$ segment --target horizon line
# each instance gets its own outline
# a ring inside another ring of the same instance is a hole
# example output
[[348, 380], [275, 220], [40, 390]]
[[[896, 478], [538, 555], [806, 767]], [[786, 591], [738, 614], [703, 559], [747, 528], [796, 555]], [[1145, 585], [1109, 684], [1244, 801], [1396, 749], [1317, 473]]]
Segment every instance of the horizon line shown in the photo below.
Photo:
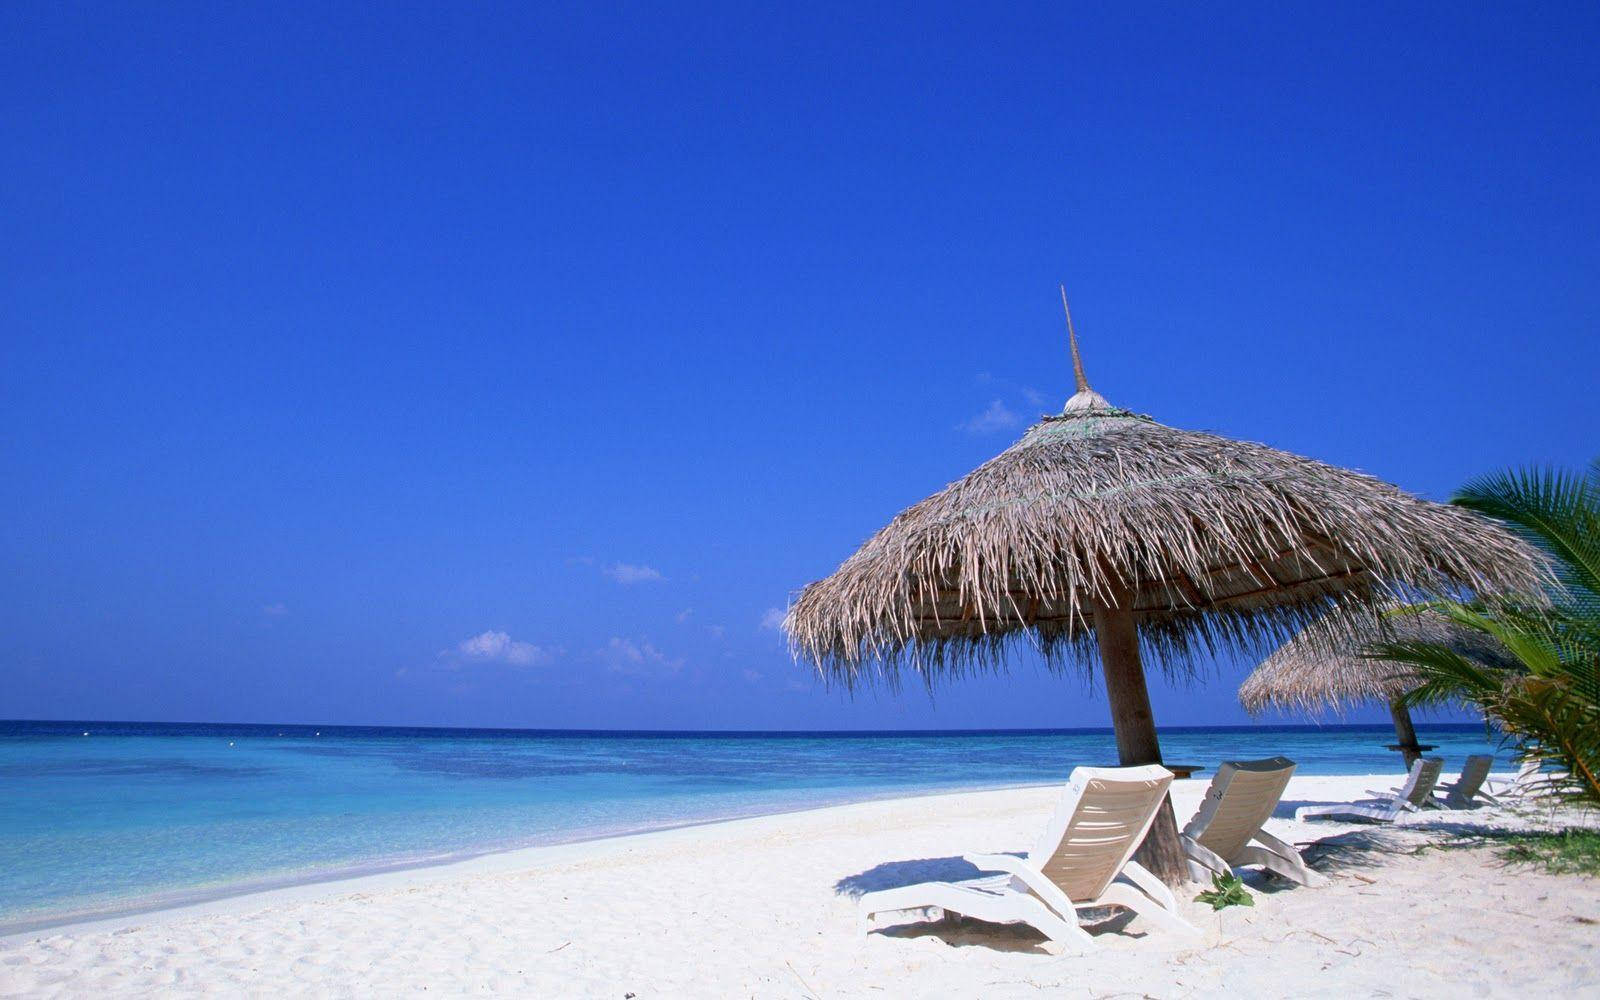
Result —
[[[1112, 726], [919, 729], [671, 729], [572, 728], [346, 723], [285, 723], [79, 719], [0, 719], [0, 726], [17, 725], [195, 727], [205, 726], [257, 729], [332, 730], [412, 730], [436, 733], [473, 733], [602, 736], [908, 736], [1115, 734]], [[1354, 723], [1350, 722], [1300, 722], [1296, 723], [1234, 723], [1211, 725], [1175, 725], [1160, 727], [1161, 732], [1194, 731], [1244, 731], [1260, 729], [1348, 730], [1361, 729], [1392, 730], [1389, 722]], [[1481, 729], [1485, 724], [1478, 722], [1418, 722], [1417, 728]]]

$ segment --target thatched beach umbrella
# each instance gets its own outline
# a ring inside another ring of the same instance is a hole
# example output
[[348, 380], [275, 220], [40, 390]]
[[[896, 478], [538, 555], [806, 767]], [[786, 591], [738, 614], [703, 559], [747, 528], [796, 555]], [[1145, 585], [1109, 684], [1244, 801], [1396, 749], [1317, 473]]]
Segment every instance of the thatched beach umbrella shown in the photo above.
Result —
[[[1038, 651], [1053, 668], [1073, 661], [1088, 671], [1098, 652], [1123, 765], [1162, 760], [1141, 659], [1148, 653], [1167, 671], [1186, 671], [1193, 656], [1225, 648], [1260, 650], [1320, 616], [1336, 601], [1374, 602], [1391, 580], [1430, 590], [1463, 587], [1485, 593], [1537, 588], [1542, 576], [1532, 551], [1495, 524], [1457, 508], [1426, 502], [1373, 478], [1257, 444], [1172, 428], [1110, 403], [1087, 385], [1069, 312], [1068, 326], [1077, 390], [1059, 415], [1045, 417], [1002, 454], [894, 518], [828, 577], [802, 589], [784, 622], [795, 654], [814, 663], [824, 675], [851, 686], [866, 678], [869, 662], [892, 684], [906, 670], [931, 683], [937, 675], [1001, 666], [1014, 645]], [[1187, 876], [1169, 803], [1138, 855], [1167, 882], [1178, 885]]]
[[1419, 685], [1423, 679], [1411, 666], [1365, 656], [1372, 646], [1382, 642], [1415, 641], [1446, 645], [1479, 662], [1508, 663], [1507, 654], [1484, 635], [1454, 627], [1445, 617], [1432, 612], [1396, 616], [1357, 618], [1345, 616], [1320, 620], [1307, 627], [1270, 655], [1246, 679], [1238, 691], [1240, 703], [1255, 716], [1271, 708], [1315, 714], [1329, 710], [1337, 712], [1362, 703], [1379, 703], [1388, 706], [1397, 736], [1394, 748], [1402, 754], [1407, 767], [1431, 746], [1420, 745], [1409, 710], [1398, 700]]

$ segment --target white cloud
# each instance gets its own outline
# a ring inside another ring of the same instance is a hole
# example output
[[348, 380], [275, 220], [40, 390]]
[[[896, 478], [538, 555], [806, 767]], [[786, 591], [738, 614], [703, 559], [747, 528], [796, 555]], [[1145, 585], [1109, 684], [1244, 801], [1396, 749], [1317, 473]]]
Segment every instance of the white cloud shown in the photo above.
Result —
[[675, 617], [676, 622], [680, 624], [686, 623], [693, 615], [694, 612], [692, 608], [686, 608], [678, 613]]
[[742, 671], [742, 675], [747, 682], [752, 683], [757, 683], [763, 678], [763, 674], [758, 671], [751, 669], [746, 669]]
[[647, 641], [638, 641], [621, 637], [612, 637], [604, 647], [597, 651], [596, 656], [615, 673], [633, 676], [637, 676], [664, 671], [675, 673], [685, 664], [683, 658], [672, 658]]
[[289, 613], [286, 605], [282, 602], [276, 602], [262, 606], [261, 613], [269, 617], [280, 617], [285, 616]]
[[533, 666], [549, 661], [555, 654], [555, 650], [511, 638], [507, 632], [490, 630], [461, 641], [451, 654], [457, 661], [496, 662], [516, 666]]
[[620, 584], [629, 585], [646, 582], [652, 582], [664, 580], [664, 576], [656, 569], [647, 565], [635, 565], [620, 562], [605, 568], [603, 572]]
[[773, 607], [764, 612], [760, 621], [760, 628], [764, 630], [780, 631], [785, 615], [784, 609]]
[[1000, 399], [994, 399], [984, 411], [967, 421], [959, 425], [959, 429], [975, 434], [990, 433], [1014, 427], [1021, 423], [1021, 417], [1013, 411]]

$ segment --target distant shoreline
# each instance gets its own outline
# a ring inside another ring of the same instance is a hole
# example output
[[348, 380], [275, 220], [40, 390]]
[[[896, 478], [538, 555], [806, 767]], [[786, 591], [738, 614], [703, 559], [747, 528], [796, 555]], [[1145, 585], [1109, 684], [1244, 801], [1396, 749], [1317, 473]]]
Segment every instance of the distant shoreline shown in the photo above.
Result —
[[[1110, 726], [1045, 728], [945, 729], [735, 730], [569, 729], [296, 723], [190, 722], [106, 720], [0, 719], [0, 731], [8, 727], [47, 729], [59, 728], [64, 736], [104, 730], [175, 729], [258, 735], [310, 736], [320, 732], [326, 734], [370, 735], [378, 731], [402, 734], [598, 738], [912, 738], [992, 736], [1114, 735]], [[1393, 732], [1391, 722], [1363, 723], [1281, 723], [1161, 726], [1162, 734], [1197, 733], [1306, 732], [1350, 731]], [[1483, 732], [1483, 722], [1418, 722], [1416, 730], [1457, 733]]]

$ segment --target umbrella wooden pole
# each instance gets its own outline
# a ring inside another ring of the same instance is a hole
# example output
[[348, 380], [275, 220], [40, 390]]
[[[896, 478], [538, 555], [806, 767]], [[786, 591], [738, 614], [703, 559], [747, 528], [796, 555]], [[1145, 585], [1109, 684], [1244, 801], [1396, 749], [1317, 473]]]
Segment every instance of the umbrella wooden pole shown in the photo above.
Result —
[[[1094, 606], [1093, 617], [1121, 765], [1161, 764], [1161, 753], [1140, 654], [1133, 612], [1126, 607], [1132, 600], [1124, 600], [1121, 608]], [[1134, 858], [1169, 886], [1179, 887], [1189, 880], [1187, 865], [1179, 837], [1170, 796], [1165, 797], [1150, 830]]]
[[1397, 737], [1397, 743], [1403, 756], [1407, 770], [1421, 756], [1422, 750], [1417, 738], [1414, 726], [1408, 710], [1397, 701], [1391, 701], [1389, 706]]

